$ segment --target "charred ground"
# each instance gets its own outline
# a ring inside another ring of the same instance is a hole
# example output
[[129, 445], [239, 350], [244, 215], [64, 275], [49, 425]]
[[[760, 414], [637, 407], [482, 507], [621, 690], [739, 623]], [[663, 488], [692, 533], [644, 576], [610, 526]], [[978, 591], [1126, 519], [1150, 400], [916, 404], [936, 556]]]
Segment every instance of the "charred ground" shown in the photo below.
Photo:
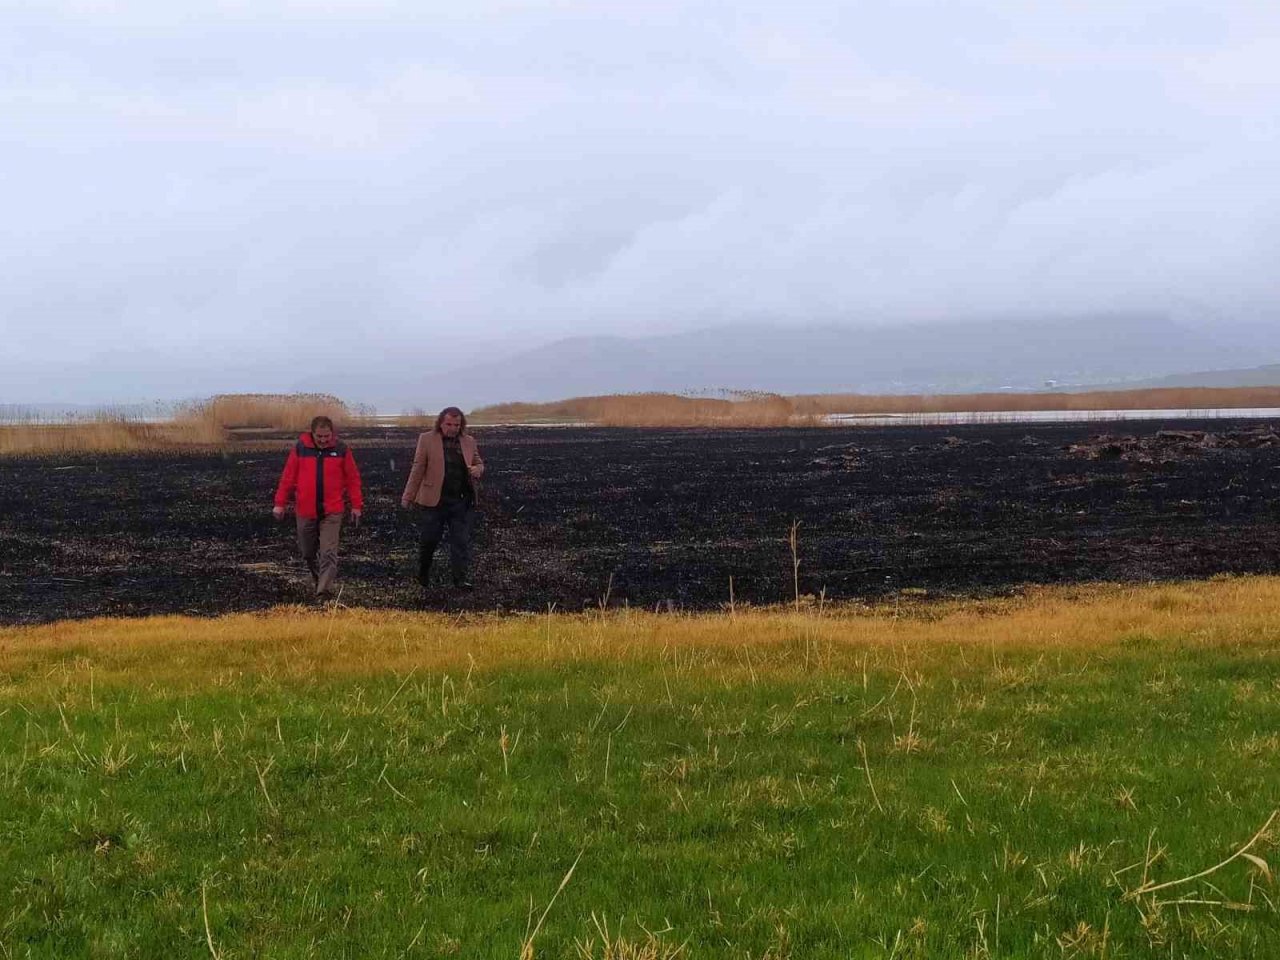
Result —
[[[447, 609], [573, 610], [601, 603], [708, 609], [728, 602], [730, 576], [738, 603], [772, 603], [793, 597], [789, 528], [799, 520], [800, 591], [837, 599], [878, 597], [905, 588], [968, 594], [999, 592], [1024, 584], [1096, 580], [1133, 581], [1276, 570], [1280, 447], [1268, 442], [1217, 442], [1249, 423], [1150, 423], [727, 431], [485, 428], [477, 432], [489, 469], [481, 498], [475, 594], [460, 599], [442, 588], [426, 602]], [[172, 612], [210, 614], [304, 600], [309, 586], [295, 553], [292, 524], [270, 519], [271, 498], [290, 437], [246, 440], [227, 453], [177, 456], [105, 456], [0, 461], [0, 623], [40, 622], [59, 618]], [[412, 608], [423, 603], [412, 576], [416, 545], [413, 518], [397, 507], [416, 434], [407, 430], [373, 430], [348, 435], [365, 478], [367, 522], [342, 541], [343, 603]], [[1187, 430], [1212, 431], [1211, 443], [1186, 438]], [[1173, 427], [1184, 433], [1163, 442], [1157, 434]]]

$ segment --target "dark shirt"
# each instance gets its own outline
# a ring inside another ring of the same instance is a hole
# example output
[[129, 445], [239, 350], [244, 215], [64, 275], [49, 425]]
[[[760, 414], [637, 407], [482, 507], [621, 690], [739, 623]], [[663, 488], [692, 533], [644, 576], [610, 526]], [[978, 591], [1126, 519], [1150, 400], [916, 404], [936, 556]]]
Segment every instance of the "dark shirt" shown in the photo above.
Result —
[[450, 500], [472, 499], [472, 492], [469, 474], [458, 438], [443, 437], [445, 471], [441, 499]]

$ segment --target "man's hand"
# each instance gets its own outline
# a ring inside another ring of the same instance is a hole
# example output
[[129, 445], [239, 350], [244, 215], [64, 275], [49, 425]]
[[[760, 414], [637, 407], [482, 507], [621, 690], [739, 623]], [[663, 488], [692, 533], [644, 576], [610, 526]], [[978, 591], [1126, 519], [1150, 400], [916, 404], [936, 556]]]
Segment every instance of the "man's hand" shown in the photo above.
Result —
[[280, 506], [275, 506], [272, 511], [273, 518], [278, 521], [283, 519], [285, 514], [285, 508]]
[[402, 509], [408, 509], [411, 504], [410, 500], [406, 499], [401, 499], [400, 504]]
[[479, 465], [472, 465], [468, 467], [471, 478], [479, 479], [483, 472], [483, 467]]
[[353, 529], [359, 527], [362, 516], [362, 511], [353, 509], [351, 512], [351, 525]]

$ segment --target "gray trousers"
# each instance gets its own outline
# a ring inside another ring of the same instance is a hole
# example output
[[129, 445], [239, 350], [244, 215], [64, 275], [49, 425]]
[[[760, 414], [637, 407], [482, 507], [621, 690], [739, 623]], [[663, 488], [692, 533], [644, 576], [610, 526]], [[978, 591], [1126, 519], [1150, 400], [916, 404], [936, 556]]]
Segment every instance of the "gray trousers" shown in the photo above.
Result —
[[343, 519], [343, 514], [329, 514], [318, 520], [297, 517], [297, 536], [300, 552], [311, 574], [317, 595], [331, 593], [337, 578], [339, 537]]

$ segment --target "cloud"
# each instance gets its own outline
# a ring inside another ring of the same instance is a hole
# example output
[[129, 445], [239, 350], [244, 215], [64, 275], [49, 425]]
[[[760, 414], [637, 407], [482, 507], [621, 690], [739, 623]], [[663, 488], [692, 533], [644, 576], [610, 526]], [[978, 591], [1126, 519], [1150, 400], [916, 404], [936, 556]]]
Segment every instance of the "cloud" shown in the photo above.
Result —
[[674, 329], [744, 317], [793, 322], [1131, 308], [1170, 311], [1196, 323], [1274, 316], [1279, 293], [1272, 262], [1280, 209], [1280, 130], [1274, 108], [1280, 81], [1280, 10], [1270, 3], [1024, 5], [990, 0], [872, 4], [484, 2], [452, 6], [388, 3], [0, 3], [0, 145], [6, 153], [0, 233], [3, 400], [49, 399], [48, 389], [103, 397], [173, 389], [172, 369], [193, 392], [280, 375], [345, 353], [374, 366], [488, 339], [518, 345], [571, 333]]

